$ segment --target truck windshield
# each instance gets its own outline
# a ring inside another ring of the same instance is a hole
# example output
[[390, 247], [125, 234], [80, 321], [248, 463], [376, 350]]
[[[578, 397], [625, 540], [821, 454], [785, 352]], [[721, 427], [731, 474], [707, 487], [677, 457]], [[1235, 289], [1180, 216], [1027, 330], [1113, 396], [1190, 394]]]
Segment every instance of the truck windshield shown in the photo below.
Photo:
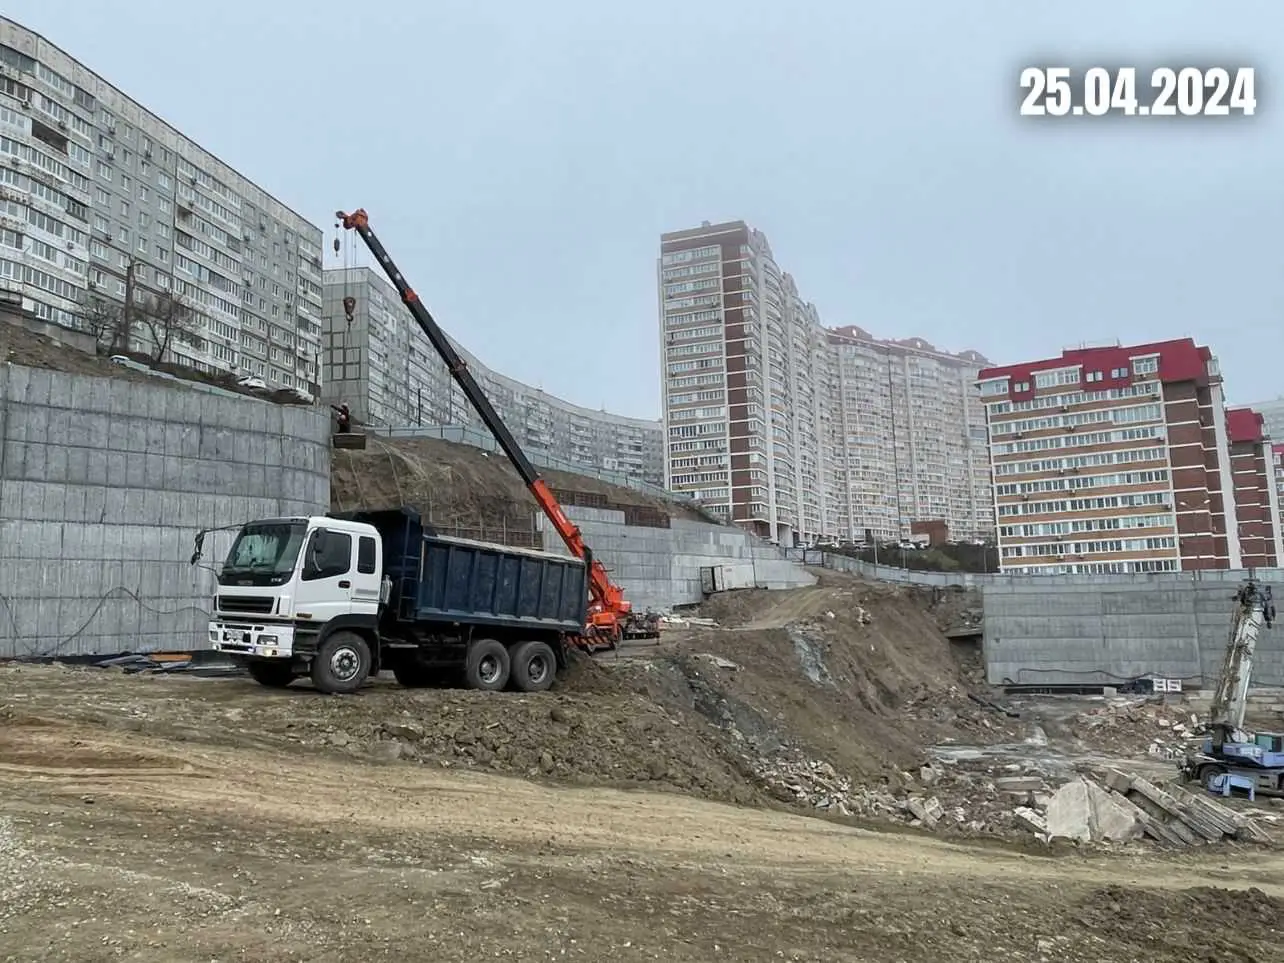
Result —
[[276, 523], [251, 523], [242, 528], [233, 544], [219, 576], [219, 581], [226, 584], [229, 580], [248, 581], [252, 584], [272, 584], [286, 580], [292, 572], [307, 530], [307, 522], [280, 522]]

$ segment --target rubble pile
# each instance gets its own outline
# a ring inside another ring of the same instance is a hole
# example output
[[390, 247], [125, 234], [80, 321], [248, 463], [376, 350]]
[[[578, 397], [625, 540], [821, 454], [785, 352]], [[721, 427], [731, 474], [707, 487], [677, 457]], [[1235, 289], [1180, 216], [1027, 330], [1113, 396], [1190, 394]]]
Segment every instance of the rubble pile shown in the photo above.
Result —
[[1198, 745], [1200, 722], [1198, 716], [1178, 707], [1165, 704], [1162, 696], [1140, 699], [1112, 699], [1102, 706], [1080, 714], [1071, 728], [1075, 737], [1099, 747], [1124, 752], [1141, 752], [1163, 759], [1179, 759]]
[[[1248, 816], [1203, 796], [1173, 785], [1162, 787], [1142, 778], [1113, 768], [1105, 774], [1104, 785], [1082, 775], [1060, 787], [1040, 805], [1018, 807], [1014, 812], [1019, 823], [1046, 841], [1061, 839], [1079, 842], [1128, 843], [1144, 837], [1161, 844], [1180, 847], [1232, 840], [1268, 844], [1272, 838]], [[1265, 813], [1265, 818], [1274, 822], [1276, 817]]]

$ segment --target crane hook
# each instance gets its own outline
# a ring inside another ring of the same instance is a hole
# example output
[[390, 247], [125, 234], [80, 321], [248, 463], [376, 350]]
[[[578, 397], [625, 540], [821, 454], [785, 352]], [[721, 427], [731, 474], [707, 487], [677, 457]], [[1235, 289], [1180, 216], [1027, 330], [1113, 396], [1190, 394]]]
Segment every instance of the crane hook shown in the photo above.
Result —
[[343, 306], [347, 321], [350, 325], [353, 322], [356, 303], [356, 299], [351, 296], [345, 296], [342, 301]]

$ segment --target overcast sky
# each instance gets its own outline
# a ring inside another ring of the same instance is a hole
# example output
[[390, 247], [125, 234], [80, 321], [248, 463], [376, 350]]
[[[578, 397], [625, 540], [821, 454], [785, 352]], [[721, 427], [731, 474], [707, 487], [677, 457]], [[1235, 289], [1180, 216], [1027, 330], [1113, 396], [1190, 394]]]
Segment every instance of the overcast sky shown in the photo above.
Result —
[[[4, 13], [38, 31], [327, 230], [328, 247], [335, 208], [361, 206], [439, 321], [486, 364], [578, 403], [642, 417], [659, 417], [655, 266], [660, 232], [740, 217], [767, 233], [778, 260], [831, 327], [856, 323], [883, 337], [921, 336], [951, 351], [974, 347], [999, 364], [1047, 356], [1075, 343], [1195, 336], [1219, 354], [1230, 399], [1244, 402], [1284, 394], [1284, 294], [1280, 284], [1284, 133], [1265, 56], [1284, 38], [1284, 5], [1274, 2], [1203, 3], [1144, 0], [933, 2], [658, 0], [635, 4], [590, 0], [383, 0], [377, 3], [265, 0], [196, 4], [142, 0], [6, 0]], [[1258, 67], [1258, 116], [1217, 120], [1030, 120], [1017, 117], [1019, 68], [1056, 61], [1180, 66], [1191, 63]]]

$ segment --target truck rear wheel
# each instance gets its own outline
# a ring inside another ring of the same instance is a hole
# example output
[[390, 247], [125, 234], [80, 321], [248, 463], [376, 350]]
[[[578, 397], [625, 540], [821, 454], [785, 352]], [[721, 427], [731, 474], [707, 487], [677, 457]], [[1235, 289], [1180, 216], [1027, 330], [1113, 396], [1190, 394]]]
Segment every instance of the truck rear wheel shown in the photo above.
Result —
[[370, 673], [372, 662], [370, 649], [366, 641], [354, 632], [337, 631], [326, 638], [319, 647], [311, 665], [310, 675], [314, 685], [319, 691], [329, 694], [348, 694], [354, 692], [364, 684]]
[[248, 673], [254, 681], [263, 686], [273, 688], [286, 688], [294, 681], [295, 675], [292, 665], [287, 661], [250, 660], [246, 665]]
[[469, 645], [465, 672], [467, 687], [484, 691], [499, 691], [505, 688], [510, 678], [511, 662], [507, 648], [498, 641], [489, 639], [478, 639]]
[[551, 647], [543, 641], [527, 641], [516, 646], [511, 656], [511, 668], [510, 673], [512, 684], [520, 691], [528, 693], [546, 691], [553, 685], [556, 673], [556, 657]]

